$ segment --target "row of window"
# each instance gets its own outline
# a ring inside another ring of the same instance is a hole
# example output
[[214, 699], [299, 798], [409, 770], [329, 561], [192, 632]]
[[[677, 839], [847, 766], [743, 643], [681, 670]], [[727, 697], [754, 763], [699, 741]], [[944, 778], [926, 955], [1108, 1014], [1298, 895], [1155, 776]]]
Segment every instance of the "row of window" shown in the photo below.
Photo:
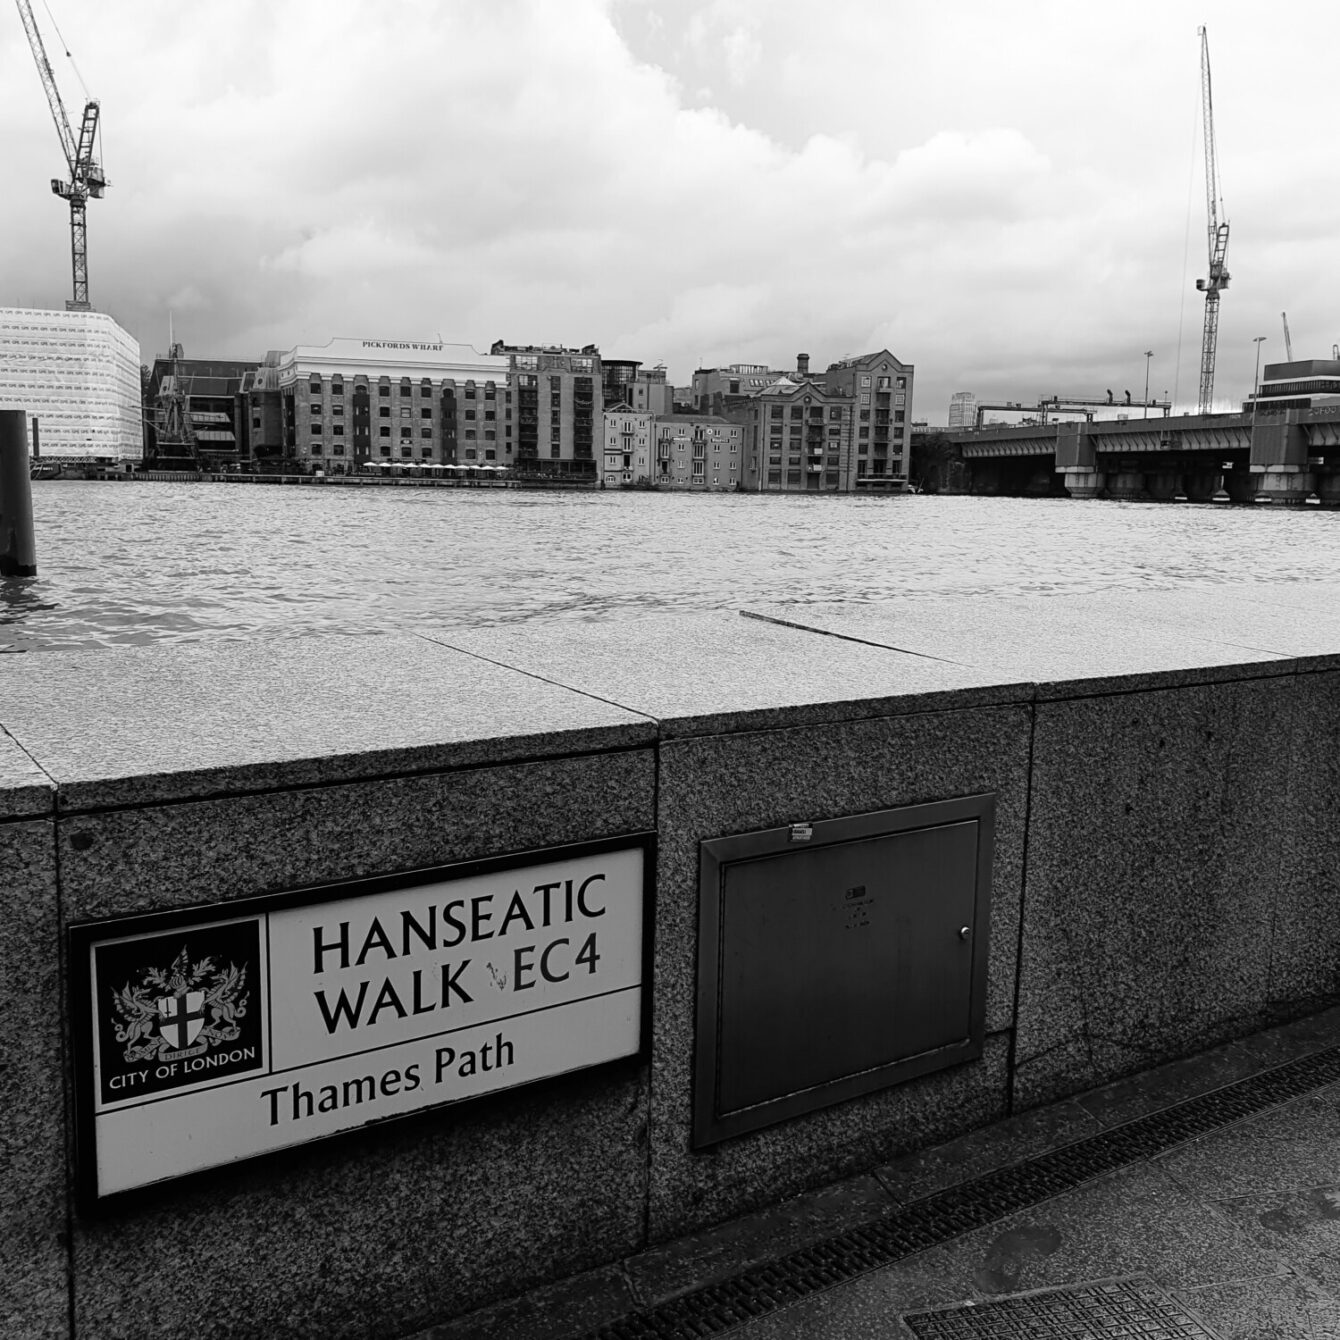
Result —
[[[843, 407], [829, 407], [826, 418], [835, 421], [843, 420], [846, 412]], [[792, 405], [790, 409], [789, 419], [802, 419], [807, 417], [806, 411], [801, 405]], [[826, 415], [823, 407], [817, 406], [808, 408], [808, 417], [812, 420], [822, 420]], [[773, 405], [769, 416], [773, 419], [780, 419], [787, 417], [784, 413], [784, 407], [780, 405]]]
[[[313, 436], [322, 436], [324, 432], [322, 423], [314, 423], [309, 426]], [[332, 436], [340, 437], [345, 435], [345, 425], [336, 423], [332, 428]], [[483, 433], [483, 440], [495, 441], [497, 437], [496, 429], [485, 429]], [[378, 436], [383, 438], [391, 436], [390, 425], [379, 426]], [[477, 440], [477, 429], [466, 429], [463, 436], [467, 440]], [[402, 426], [398, 435], [402, 438], [412, 437], [412, 429], [408, 426]], [[432, 428], [420, 428], [420, 437], [430, 439], [433, 435]]]
[[[323, 392], [323, 381], [314, 377], [309, 380], [308, 390], [312, 396], [321, 396]], [[402, 397], [413, 396], [414, 386], [409, 379], [402, 379], [397, 388]], [[435, 393], [431, 381], [425, 380], [418, 385], [421, 398], [429, 398]], [[329, 392], [333, 396], [343, 396], [345, 392], [345, 383], [338, 381], [332, 381]], [[472, 383], [467, 383], [462, 391], [463, 397], [468, 400], [477, 398], [477, 387]], [[496, 388], [494, 382], [485, 383], [483, 398], [491, 401], [496, 398]], [[378, 386], [378, 397], [390, 397], [391, 389], [389, 384], [383, 383]]]
[[[474, 447], [463, 451], [463, 458], [472, 460], [479, 458], [480, 453]], [[340, 457], [345, 456], [345, 446], [337, 444], [332, 447], [330, 455]], [[494, 460], [498, 457], [495, 449], [487, 449], [482, 452], [483, 459]], [[412, 447], [401, 447], [400, 452], [401, 459], [411, 459], [413, 451]], [[311, 456], [323, 456], [324, 452], [321, 444], [312, 444]], [[378, 454], [383, 458], [391, 457], [392, 449], [388, 446], [382, 445]], [[420, 453], [421, 459], [428, 460], [432, 458], [433, 452], [431, 448], [422, 448]]]
[[[322, 412], [322, 406], [314, 403], [309, 407], [313, 423], [318, 422]], [[467, 422], [478, 421], [478, 415], [476, 409], [465, 409], [462, 418]], [[497, 415], [495, 410], [484, 410], [483, 421], [487, 422], [496, 421]], [[431, 420], [433, 416], [433, 409], [425, 407], [420, 409], [420, 419]], [[392, 418], [390, 407], [380, 407], [378, 418]], [[332, 406], [331, 412], [333, 417], [343, 417], [343, 406]], [[411, 418], [411, 410], [407, 407], [401, 407], [398, 418]], [[510, 422], [511, 414], [510, 409], [505, 412], [505, 418]]]

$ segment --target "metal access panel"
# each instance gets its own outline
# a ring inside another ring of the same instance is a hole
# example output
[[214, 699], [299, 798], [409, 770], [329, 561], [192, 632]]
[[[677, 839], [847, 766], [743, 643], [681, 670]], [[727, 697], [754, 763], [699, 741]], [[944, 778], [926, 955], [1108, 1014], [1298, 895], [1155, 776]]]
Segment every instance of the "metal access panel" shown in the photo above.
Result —
[[990, 793], [706, 841], [700, 847], [699, 940], [693, 1146], [698, 1148], [982, 1055], [995, 797]]

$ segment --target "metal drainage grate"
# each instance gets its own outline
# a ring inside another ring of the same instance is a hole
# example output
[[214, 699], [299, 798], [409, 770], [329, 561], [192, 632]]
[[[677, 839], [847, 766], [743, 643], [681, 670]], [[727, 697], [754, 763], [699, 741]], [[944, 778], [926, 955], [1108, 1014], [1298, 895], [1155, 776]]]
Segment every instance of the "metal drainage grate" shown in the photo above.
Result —
[[941, 1191], [862, 1226], [687, 1294], [615, 1320], [591, 1333], [588, 1340], [675, 1340], [716, 1335], [805, 1297], [989, 1225], [1122, 1167], [1340, 1080], [1340, 1047], [1332, 1047], [1015, 1165]]
[[1117, 1337], [1142, 1340], [1220, 1340], [1213, 1332], [1149, 1279], [1134, 1278], [1018, 1296], [978, 1305], [968, 1304], [940, 1310], [903, 1315], [903, 1322], [922, 1340], [1072, 1340], [1113, 1340]]

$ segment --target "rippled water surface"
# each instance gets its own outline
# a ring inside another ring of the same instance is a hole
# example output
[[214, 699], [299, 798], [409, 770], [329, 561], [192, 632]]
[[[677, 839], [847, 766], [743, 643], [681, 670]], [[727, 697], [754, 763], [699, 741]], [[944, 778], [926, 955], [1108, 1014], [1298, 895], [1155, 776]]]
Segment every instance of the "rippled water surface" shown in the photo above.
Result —
[[245, 487], [241, 485], [40, 481], [33, 484], [39, 576], [0, 580], [0, 651], [39, 650], [318, 632], [362, 633], [408, 629], [426, 622], [488, 624], [540, 619], [602, 620], [689, 609], [735, 608], [770, 599], [865, 602], [938, 593], [1045, 592], [1340, 576], [1340, 514], [1305, 510], [952, 497], [838, 498], [397, 488]]

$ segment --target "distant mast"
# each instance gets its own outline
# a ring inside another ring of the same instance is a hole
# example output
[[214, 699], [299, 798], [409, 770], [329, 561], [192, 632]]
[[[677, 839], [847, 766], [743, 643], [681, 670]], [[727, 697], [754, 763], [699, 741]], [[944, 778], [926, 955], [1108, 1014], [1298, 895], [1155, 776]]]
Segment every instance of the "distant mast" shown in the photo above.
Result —
[[1196, 280], [1196, 287], [1206, 295], [1202, 350], [1200, 388], [1198, 412], [1203, 415], [1212, 413], [1220, 292], [1229, 286], [1230, 276], [1225, 267], [1230, 228], [1226, 218], [1220, 220], [1224, 210], [1217, 166], [1213, 118], [1210, 60], [1207, 31], [1203, 25], [1199, 30], [1201, 43], [1202, 104], [1207, 204], [1208, 278]]

